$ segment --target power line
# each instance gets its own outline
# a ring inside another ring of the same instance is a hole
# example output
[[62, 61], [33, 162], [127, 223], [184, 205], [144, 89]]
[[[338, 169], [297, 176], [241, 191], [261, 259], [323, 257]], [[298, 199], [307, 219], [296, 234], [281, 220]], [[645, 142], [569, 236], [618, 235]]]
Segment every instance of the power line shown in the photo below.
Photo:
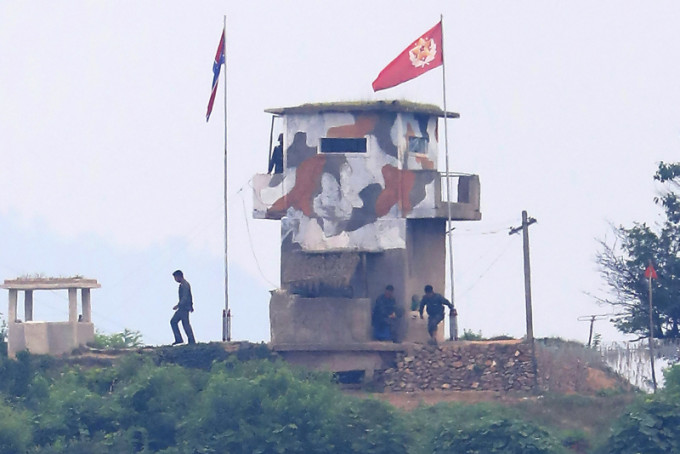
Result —
[[496, 237], [496, 241], [488, 241], [489, 245], [484, 251], [475, 257], [473, 265], [458, 273], [460, 280], [464, 280], [468, 278], [468, 276], [474, 276], [478, 274], [480, 269], [487, 263], [487, 257], [495, 257], [498, 255], [498, 251], [502, 248], [510, 247], [507, 245], [513, 241], [504, 236], [501, 237]]
[[507, 224], [517, 222], [517, 218], [513, 218], [508, 220], [491, 223], [483, 226], [485, 230], [474, 228], [464, 228], [458, 227], [456, 228], [457, 236], [461, 236], [461, 234], [468, 235], [492, 235], [496, 234], [501, 233], [507, 230]]
[[489, 265], [477, 278], [459, 297], [459, 298], [464, 296], [468, 294], [481, 280], [507, 252], [513, 243], [512, 241], [507, 241], [505, 247], [493, 260]]
[[253, 242], [248, 220], [248, 215], [244, 197], [241, 195], [244, 216], [248, 238], [249, 244], [253, 258], [254, 258], [256, 266], [262, 278], [268, 283], [276, 289], [277, 285], [270, 281], [265, 275], [261, 267], [253, 246]]

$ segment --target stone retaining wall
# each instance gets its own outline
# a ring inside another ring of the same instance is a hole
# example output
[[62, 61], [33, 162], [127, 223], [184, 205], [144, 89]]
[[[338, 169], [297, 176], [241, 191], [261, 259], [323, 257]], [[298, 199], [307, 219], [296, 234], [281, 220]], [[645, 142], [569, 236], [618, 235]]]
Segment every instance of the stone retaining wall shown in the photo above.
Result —
[[439, 346], [421, 345], [413, 345], [404, 353], [397, 353], [396, 366], [377, 373], [375, 378], [378, 383], [384, 385], [385, 392], [408, 392], [420, 390], [442, 390], [531, 391], [535, 385], [535, 376], [531, 356], [531, 345], [517, 341], [482, 342], [466, 342], [446, 343]]

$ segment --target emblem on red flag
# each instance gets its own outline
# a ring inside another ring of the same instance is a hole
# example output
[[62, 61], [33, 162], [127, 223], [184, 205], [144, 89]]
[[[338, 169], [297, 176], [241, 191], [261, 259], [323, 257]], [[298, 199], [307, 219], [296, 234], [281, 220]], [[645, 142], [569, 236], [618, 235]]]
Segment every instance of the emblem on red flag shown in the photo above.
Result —
[[409, 52], [410, 60], [414, 67], [418, 68], [423, 67], [431, 63], [435, 59], [437, 52], [437, 46], [435, 40], [430, 38], [424, 37], [426, 38], [421, 37], [415, 44], [413, 48]]

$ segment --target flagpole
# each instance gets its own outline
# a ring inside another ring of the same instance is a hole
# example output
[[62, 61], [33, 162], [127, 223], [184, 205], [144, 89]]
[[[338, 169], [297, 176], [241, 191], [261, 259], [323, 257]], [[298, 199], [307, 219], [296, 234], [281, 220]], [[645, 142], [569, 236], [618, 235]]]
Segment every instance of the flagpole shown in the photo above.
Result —
[[454, 286], [452, 235], [451, 192], [451, 187], [449, 171], [448, 131], [446, 95], [446, 80], [444, 42], [444, 37], [443, 14], [441, 14], [440, 19], [442, 35], [441, 44], [442, 66], [443, 96], [445, 151], [446, 193], [447, 199], [447, 233], [450, 277], [449, 275], [450, 285], [450, 295], [452, 307], [450, 315], [450, 338], [453, 340], [458, 340], [457, 314], [455, 309]]
[[224, 286], [225, 307], [223, 315], [223, 329], [222, 340], [231, 341], [231, 325], [230, 327], [231, 315], [229, 306], [228, 289], [228, 207], [227, 203], [228, 185], [228, 171], [227, 148], [227, 71], [226, 58], [227, 54], [226, 49], [226, 14], [223, 18], [224, 23], [223, 34], [224, 72], [224, 164], [224, 253], [225, 257], [224, 270], [225, 279]]

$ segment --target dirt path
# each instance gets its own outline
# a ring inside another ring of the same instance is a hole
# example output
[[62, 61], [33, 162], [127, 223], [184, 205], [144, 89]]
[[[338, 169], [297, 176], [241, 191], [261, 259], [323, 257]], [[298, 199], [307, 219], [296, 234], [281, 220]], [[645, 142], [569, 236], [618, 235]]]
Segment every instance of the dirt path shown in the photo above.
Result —
[[405, 410], [412, 410], [416, 408], [420, 405], [434, 405], [441, 402], [459, 402], [468, 404], [484, 402], [514, 403], [523, 400], [534, 400], [537, 396], [520, 394], [511, 394], [492, 391], [445, 391], [431, 390], [429, 391], [381, 393], [368, 393], [356, 390], [345, 390], [344, 393], [357, 397], [366, 398], [368, 397], [383, 400], [398, 408]]

